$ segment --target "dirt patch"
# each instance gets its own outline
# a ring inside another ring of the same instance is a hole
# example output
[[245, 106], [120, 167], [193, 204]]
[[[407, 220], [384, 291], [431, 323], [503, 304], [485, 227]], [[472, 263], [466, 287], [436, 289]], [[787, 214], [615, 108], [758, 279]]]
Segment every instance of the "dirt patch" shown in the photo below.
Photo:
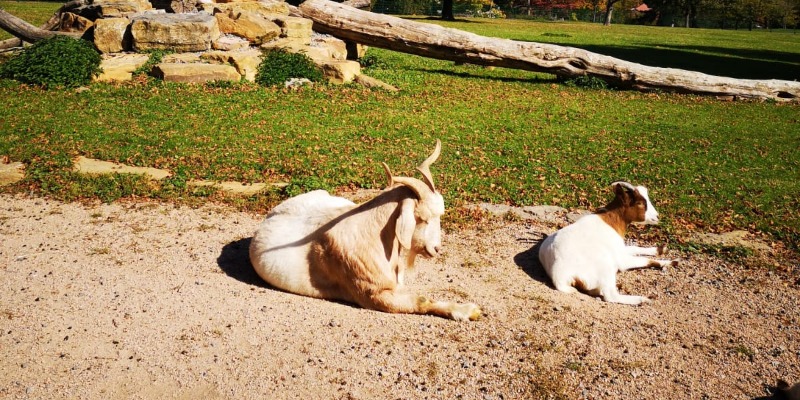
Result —
[[445, 253], [437, 260], [421, 260], [408, 285], [433, 298], [477, 302], [488, 314], [480, 321], [465, 324], [429, 316], [383, 314], [340, 303], [301, 297], [275, 290], [262, 283], [252, 270], [247, 255], [249, 239], [263, 217], [211, 205], [197, 209], [150, 202], [81, 205], [0, 194], [0, 272], [4, 286], [0, 292], [0, 398], [240, 398], [453, 399], [548, 398], [725, 399], [765, 397], [780, 378], [792, 383], [800, 379], [799, 290], [796, 284], [778, 274], [752, 270], [705, 255], [682, 255], [683, 263], [666, 271], [642, 270], [620, 274], [621, 291], [651, 297], [654, 302], [641, 308], [610, 304], [582, 295], [565, 295], [552, 289], [535, 257], [535, 241], [552, 229], [533, 221], [494, 221], [444, 236]]

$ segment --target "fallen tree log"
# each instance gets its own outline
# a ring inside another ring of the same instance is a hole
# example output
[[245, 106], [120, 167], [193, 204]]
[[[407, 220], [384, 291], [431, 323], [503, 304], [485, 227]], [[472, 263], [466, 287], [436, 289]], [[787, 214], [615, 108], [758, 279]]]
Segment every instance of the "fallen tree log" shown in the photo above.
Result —
[[486, 37], [467, 32], [360, 10], [328, 0], [307, 0], [297, 8], [303, 16], [314, 21], [314, 30], [366, 45], [433, 58], [459, 62], [551, 73], [560, 77], [571, 78], [585, 75], [599, 78], [615, 86], [645, 91], [658, 90], [739, 98], [771, 99], [778, 101], [800, 101], [800, 81], [737, 79], [678, 69], [647, 66], [571, 47]]
[[[76, 33], [58, 32], [45, 29], [39, 28], [7, 12], [3, 9], [0, 9], [0, 28], [8, 32], [20, 40], [20, 46], [22, 41], [31, 43], [57, 35], [65, 35], [77, 38], [81, 38], [82, 34]], [[60, 17], [61, 9], [43, 26], [46, 28], [51, 26], [54, 28], [61, 21], [55, 19], [56, 15]]]

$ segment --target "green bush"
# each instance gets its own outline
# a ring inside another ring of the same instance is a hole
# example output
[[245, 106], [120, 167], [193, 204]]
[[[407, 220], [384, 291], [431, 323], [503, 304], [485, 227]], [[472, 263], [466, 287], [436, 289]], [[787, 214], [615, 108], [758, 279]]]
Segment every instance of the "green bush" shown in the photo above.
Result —
[[570, 79], [565, 80], [565, 85], [573, 87], [579, 87], [591, 89], [608, 89], [609, 87], [608, 83], [600, 78], [592, 76], [585, 75], [581, 75]]
[[290, 78], [305, 78], [311, 81], [320, 81], [324, 78], [322, 72], [306, 54], [292, 53], [282, 49], [273, 49], [265, 51], [263, 59], [259, 65], [256, 77], [256, 83], [266, 86], [274, 86], [281, 85]]
[[13, 79], [25, 83], [47, 86], [59, 86], [74, 87], [89, 84], [92, 78], [102, 72], [100, 67], [101, 57], [89, 42], [61, 35], [56, 35], [50, 38], [39, 41], [23, 51], [18, 55], [0, 66], [0, 77]]
[[362, 68], [386, 68], [386, 62], [380, 58], [380, 57], [373, 53], [367, 53], [362, 57], [358, 59], [358, 61]]

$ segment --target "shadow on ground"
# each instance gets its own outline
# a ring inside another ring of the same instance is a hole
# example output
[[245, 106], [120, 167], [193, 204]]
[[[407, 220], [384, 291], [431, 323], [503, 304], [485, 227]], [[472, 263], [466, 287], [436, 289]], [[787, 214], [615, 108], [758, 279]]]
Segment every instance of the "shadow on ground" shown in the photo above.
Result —
[[224, 273], [237, 280], [254, 286], [270, 288], [256, 273], [251, 264], [249, 257], [249, 249], [252, 238], [249, 237], [231, 242], [225, 245], [217, 259], [217, 264]]
[[538, 256], [541, 245], [545, 238], [541, 238], [529, 249], [514, 256], [514, 262], [528, 275], [533, 279], [546, 285], [552, 287], [551, 282], [546, 272], [540, 262]]

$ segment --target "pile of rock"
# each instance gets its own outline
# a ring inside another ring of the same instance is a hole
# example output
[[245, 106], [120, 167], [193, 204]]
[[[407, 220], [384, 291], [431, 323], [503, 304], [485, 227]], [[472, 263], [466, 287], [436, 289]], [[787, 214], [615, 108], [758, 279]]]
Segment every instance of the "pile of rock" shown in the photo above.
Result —
[[96, 78], [100, 81], [122, 81], [131, 79], [132, 73], [150, 60], [147, 52], [155, 50], [175, 51], [152, 68], [151, 75], [168, 81], [189, 82], [254, 80], [262, 54], [261, 49], [283, 48], [289, 51], [305, 53], [322, 69], [326, 78], [332, 83], [345, 83], [360, 79], [360, 66], [356, 59], [363, 54], [364, 47], [354, 44], [348, 45], [342, 40], [313, 32], [311, 20], [290, 15], [291, 8], [287, 3], [277, 0], [220, 0], [216, 3], [204, 0], [129, 0], [94, 0], [89, 4], [80, 6], [62, 14], [61, 31], [85, 32], [84, 37], [92, 40], [99, 51], [103, 53], [103, 74]]

